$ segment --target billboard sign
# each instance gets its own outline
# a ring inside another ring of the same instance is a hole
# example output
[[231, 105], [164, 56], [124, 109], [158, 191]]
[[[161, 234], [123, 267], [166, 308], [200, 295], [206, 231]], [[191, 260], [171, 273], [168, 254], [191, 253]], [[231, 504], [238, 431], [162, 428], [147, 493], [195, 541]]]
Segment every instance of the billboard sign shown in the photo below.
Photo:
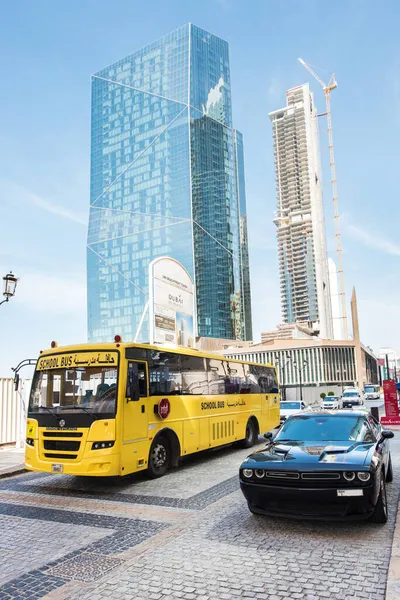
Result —
[[161, 257], [151, 262], [149, 268], [150, 300], [149, 304], [150, 316], [150, 343], [166, 343], [189, 347], [195, 347], [194, 292], [192, 279], [184, 267], [177, 260], [167, 257]]
[[391, 380], [384, 380], [383, 383], [384, 398], [385, 410], [385, 416], [381, 418], [381, 423], [388, 425], [400, 425], [400, 420], [398, 402], [398, 397], [395, 380], [389, 379]]

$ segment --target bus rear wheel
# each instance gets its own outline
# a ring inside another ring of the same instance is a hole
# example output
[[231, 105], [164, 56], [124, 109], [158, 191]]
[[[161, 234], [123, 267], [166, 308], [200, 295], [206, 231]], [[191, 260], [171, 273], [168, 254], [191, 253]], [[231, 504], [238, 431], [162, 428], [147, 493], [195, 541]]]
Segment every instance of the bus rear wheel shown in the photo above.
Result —
[[240, 442], [240, 446], [243, 448], [248, 448], [253, 447], [255, 443], [257, 438], [257, 432], [256, 427], [253, 420], [251, 419], [247, 422], [246, 429], [246, 437]]
[[167, 472], [171, 459], [171, 454], [170, 445], [165, 436], [158, 436], [153, 442], [150, 449], [147, 473], [149, 477], [153, 479], [161, 477]]

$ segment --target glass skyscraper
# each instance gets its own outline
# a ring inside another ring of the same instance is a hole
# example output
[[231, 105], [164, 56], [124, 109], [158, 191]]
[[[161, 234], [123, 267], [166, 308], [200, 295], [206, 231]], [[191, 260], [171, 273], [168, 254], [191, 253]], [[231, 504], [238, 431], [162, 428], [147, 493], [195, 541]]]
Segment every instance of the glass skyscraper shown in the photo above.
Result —
[[145, 309], [148, 298], [148, 265], [156, 257], [169, 256], [181, 262], [195, 281], [197, 336], [231, 339], [252, 339], [250, 277], [248, 262], [246, 208], [242, 135], [232, 128], [231, 91], [228, 43], [192, 24], [188, 24], [93, 75], [92, 80], [91, 173], [91, 193], [87, 256], [89, 341], [108, 341], [117, 333], [127, 340], [149, 341], [149, 322]]

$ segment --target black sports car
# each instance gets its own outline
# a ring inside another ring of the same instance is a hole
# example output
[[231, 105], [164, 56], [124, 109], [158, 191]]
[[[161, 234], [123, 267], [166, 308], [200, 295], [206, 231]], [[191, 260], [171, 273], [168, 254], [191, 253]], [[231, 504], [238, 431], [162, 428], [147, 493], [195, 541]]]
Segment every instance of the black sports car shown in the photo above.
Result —
[[289, 417], [281, 427], [275, 437], [271, 433], [264, 435], [269, 441], [265, 448], [250, 455], [240, 466], [240, 485], [251, 512], [260, 514], [327, 519], [368, 518], [377, 523], [386, 523], [387, 517], [386, 482], [392, 481], [393, 473], [388, 440], [394, 436], [393, 432], [384, 429], [367, 412], [355, 411], [319, 411], [299, 414]]

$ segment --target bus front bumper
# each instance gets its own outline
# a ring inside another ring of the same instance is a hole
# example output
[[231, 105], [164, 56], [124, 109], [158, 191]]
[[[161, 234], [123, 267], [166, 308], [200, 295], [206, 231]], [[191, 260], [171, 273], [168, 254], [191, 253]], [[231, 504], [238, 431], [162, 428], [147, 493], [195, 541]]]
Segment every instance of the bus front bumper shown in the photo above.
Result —
[[84, 458], [80, 461], [69, 461], [65, 460], [53, 461], [41, 460], [33, 451], [32, 455], [28, 447], [25, 458], [25, 468], [32, 471], [54, 474], [60, 474], [88, 476], [120, 476], [120, 453], [108, 454], [105, 453], [96, 457]]

